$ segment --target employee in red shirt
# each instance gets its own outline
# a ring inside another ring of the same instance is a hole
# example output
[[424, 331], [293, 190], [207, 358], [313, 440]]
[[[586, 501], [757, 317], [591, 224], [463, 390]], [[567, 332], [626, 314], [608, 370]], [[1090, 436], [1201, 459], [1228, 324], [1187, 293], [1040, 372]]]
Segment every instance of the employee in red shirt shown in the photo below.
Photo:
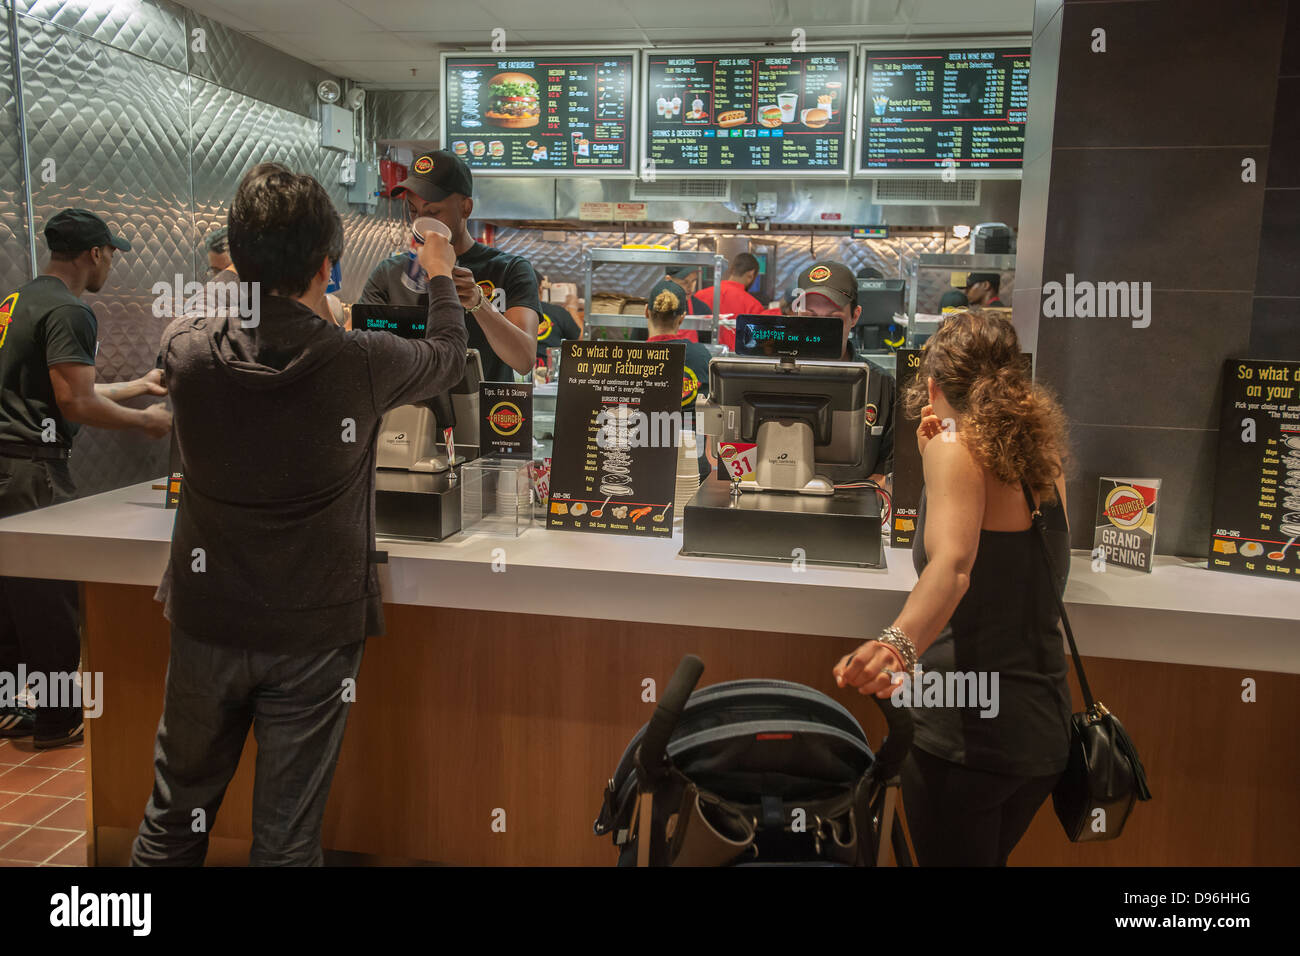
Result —
[[[722, 314], [762, 314], [767, 306], [746, 291], [759, 275], [760, 265], [757, 259], [749, 253], [740, 253], [731, 261], [728, 273], [721, 283], [720, 310]], [[694, 298], [698, 304], [703, 304], [706, 313], [712, 313], [714, 292], [711, 285], [695, 293]]]
[[[680, 326], [686, 311], [686, 297], [679, 286], [672, 280], [662, 280], [651, 289], [646, 310], [648, 329], [648, 342], [682, 342], [685, 346], [684, 374], [681, 405], [682, 413], [692, 423], [687, 427], [694, 428], [696, 398], [708, 395], [708, 368], [712, 355], [704, 345], [689, 339]], [[701, 480], [708, 477], [711, 467], [705, 453], [705, 444], [701, 435], [699, 461]]]

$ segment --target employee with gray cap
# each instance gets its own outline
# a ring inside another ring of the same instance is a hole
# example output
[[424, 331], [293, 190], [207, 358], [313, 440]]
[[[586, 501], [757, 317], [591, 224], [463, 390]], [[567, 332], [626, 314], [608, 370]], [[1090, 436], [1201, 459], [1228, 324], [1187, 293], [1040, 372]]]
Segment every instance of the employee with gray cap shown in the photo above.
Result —
[[[129, 242], [112, 234], [103, 220], [83, 209], [65, 209], [50, 220], [43, 231], [52, 257], [41, 275], [5, 296], [0, 305], [0, 518], [19, 514], [76, 496], [68, 464], [73, 438], [80, 424], [112, 429], [137, 429], [156, 439], [168, 434], [172, 419], [164, 403], [137, 410], [118, 403], [137, 396], [166, 394], [157, 369], [131, 382], [96, 384], [97, 319], [79, 297], [85, 292], [98, 292], [107, 280], [115, 250], [130, 251]], [[77, 671], [80, 649], [76, 582], [0, 577], [0, 649], [0, 673], [16, 673], [21, 663], [29, 674], [45, 674], [47, 692], [53, 688], [52, 676]], [[0, 699], [0, 737], [33, 736], [36, 748], [59, 746], [82, 738], [81, 711], [64, 700], [47, 703], [37, 698], [35, 715], [10, 700]]]
[[[469, 348], [478, 349], [486, 381], [513, 381], [512, 371], [529, 374], [535, 363], [540, 306], [537, 277], [528, 261], [475, 241], [466, 227], [473, 209], [471, 169], [450, 151], [439, 150], [417, 156], [411, 168], [411, 174], [392, 189], [392, 197], [405, 199], [411, 221], [421, 217], [433, 217], [448, 227], [458, 260], [453, 276], [465, 314]], [[412, 256], [402, 252], [381, 261], [372, 271], [359, 302], [395, 305], [426, 306], [429, 298], [423, 275], [413, 282], [407, 272]]]

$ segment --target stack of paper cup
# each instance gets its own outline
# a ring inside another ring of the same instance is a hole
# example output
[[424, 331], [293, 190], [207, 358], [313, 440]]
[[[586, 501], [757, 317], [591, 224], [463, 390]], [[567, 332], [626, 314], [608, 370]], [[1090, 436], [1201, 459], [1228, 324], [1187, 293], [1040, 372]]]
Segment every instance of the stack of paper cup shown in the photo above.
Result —
[[687, 504], [699, 488], [698, 446], [695, 431], [683, 430], [680, 434], [681, 441], [678, 458], [673, 506], [673, 518], [675, 526], [680, 526]]

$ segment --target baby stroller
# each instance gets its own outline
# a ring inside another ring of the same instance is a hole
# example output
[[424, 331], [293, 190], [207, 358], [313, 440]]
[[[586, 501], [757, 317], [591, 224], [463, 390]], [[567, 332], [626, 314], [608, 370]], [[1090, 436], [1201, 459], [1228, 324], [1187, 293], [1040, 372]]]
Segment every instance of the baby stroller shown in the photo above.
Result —
[[650, 720], [631, 740], [605, 790], [602, 808], [594, 827], [596, 835], [612, 834], [620, 866], [712, 866], [754, 864], [883, 865], [891, 844], [900, 866], [912, 863], [897, 814], [898, 770], [912, 740], [911, 713], [877, 698], [888, 725], [888, 736], [874, 756], [859, 723], [847, 710], [821, 692], [800, 684], [774, 680], [741, 680], [717, 684], [692, 693], [704, 669], [699, 657], [684, 657]]

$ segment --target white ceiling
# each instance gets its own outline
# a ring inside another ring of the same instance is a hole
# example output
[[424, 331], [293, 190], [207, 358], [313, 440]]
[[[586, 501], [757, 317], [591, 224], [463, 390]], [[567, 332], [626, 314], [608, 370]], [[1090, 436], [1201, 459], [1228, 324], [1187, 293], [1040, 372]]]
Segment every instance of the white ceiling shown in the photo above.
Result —
[[1018, 34], [1027, 35], [1032, 31], [1034, 0], [187, 0], [185, 6], [326, 70], [377, 88], [437, 88], [440, 52], [491, 47], [493, 29], [504, 28], [507, 49], [570, 45], [666, 46], [707, 42], [790, 42], [792, 29], [803, 28], [808, 42]]

